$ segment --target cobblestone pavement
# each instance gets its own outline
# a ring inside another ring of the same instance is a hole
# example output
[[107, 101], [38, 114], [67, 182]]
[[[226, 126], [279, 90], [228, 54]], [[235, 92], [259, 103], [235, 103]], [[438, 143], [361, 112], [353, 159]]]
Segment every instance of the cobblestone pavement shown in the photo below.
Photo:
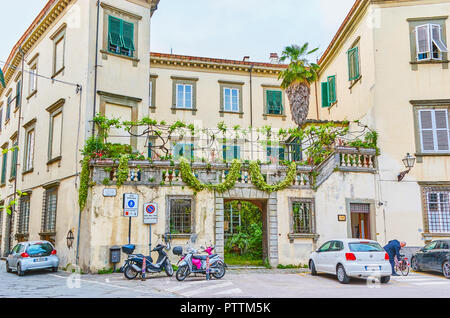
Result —
[[411, 273], [406, 277], [393, 277], [388, 284], [380, 284], [376, 282], [363, 280], [352, 280], [350, 284], [344, 286], [338, 282], [335, 276], [323, 274], [316, 276], [311, 276], [307, 270], [301, 269], [278, 270], [258, 269], [234, 269], [228, 271], [223, 279], [206, 281], [204, 275], [190, 276], [183, 282], [179, 282], [173, 277], [167, 277], [164, 273], [149, 275], [147, 280], [143, 281], [136, 279], [131, 281], [126, 279], [119, 273], [104, 275], [80, 275], [80, 282], [66, 272], [60, 271], [56, 273], [45, 271], [28, 273], [21, 278], [15, 274], [6, 273], [4, 262], [0, 262], [0, 282], [5, 288], [0, 288], [0, 297], [93, 297], [97, 298], [108, 297], [178, 297], [209, 298], [257, 297], [262, 298], [282, 297], [291, 298], [314, 297], [349, 297], [354, 298], [367, 297], [371, 298], [386, 297], [428, 297], [433, 298], [450, 297], [450, 281], [439, 274], [421, 273]]

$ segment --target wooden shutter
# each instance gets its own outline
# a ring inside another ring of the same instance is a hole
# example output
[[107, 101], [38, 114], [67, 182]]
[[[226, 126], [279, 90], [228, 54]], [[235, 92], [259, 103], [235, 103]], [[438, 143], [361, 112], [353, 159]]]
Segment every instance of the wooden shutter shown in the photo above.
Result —
[[21, 106], [21, 80], [19, 80], [16, 85], [16, 108], [20, 106]]
[[134, 40], [134, 24], [128, 22], [122, 21], [122, 29], [123, 43], [125, 48], [132, 51], [135, 51]]
[[336, 102], [336, 81], [335, 76], [331, 76], [329, 77], [328, 78], [328, 93], [329, 105]]
[[442, 109], [442, 110], [434, 110], [435, 118], [436, 139], [437, 145], [437, 150], [440, 151], [449, 151], [449, 134], [448, 119], [448, 115], [447, 110]]
[[445, 44], [443, 43], [442, 38], [442, 32], [441, 27], [440, 25], [432, 24], [431, 27], [431, 39], [432, 41], [441, 52], [448, 52], [448, 50]]
[[122, 46], [121, 37], [121, 20], [113, 17], [109, 15], [109, 25], [108, 36], [110, 45], [113, 45], [118, 47]]
[[[417, 26], [416, 29], [416, 44], [417, 56], [418, 60], [422, 60], [429, 59], [431, 58], [430, 51], [431, 46], [430, 41], [430, 26], [431, 25], [427, 24], [425, 25]], [[427, 57], [422, 56], [427, 53]]]
[[[17, 163], [18, 152], [17, 148], [15, 148], [13, 152], [12, 158], [11, 175], [10, 177], [16, 177]], [[15, 142], [14, 147], [17, 147], [19, 145], [16, 143]]]
[[330, 105], [328, 95], [328, 84], [327, 82], [323, 82], [321, 85], [322, 97], [322, 107], [329, 107]]
[[7, 153], [4, 153], [3, 156], [2, 165], [1, 180], [1, 184], [7, 183], [6, 182], [6, 176], [7, 160]]
[[348, 56], [348, 61], [349, 77], [349, 81], [351, 81], [359, 78], [360, 73], [359, 72], [359, 51], [358, 47], [354, 47], [356, 48], [353, 48], [347, 52]]
[[434, 151], [435, 149], [434, 145], [433, 126], [432, 111], [430, 110], [420, 110], [419, 113], [420, 126], [421, 134], [422, 150], [425, 151]]

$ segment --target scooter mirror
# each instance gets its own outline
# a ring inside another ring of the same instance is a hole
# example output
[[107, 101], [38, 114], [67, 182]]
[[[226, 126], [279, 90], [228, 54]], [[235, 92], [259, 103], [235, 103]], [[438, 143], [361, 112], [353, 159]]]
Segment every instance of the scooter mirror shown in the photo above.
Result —
[[197, 239], [198, 235], [196, 234], [192, 234], [190, 238], [190, 241], [193, 243], [195, 243]]

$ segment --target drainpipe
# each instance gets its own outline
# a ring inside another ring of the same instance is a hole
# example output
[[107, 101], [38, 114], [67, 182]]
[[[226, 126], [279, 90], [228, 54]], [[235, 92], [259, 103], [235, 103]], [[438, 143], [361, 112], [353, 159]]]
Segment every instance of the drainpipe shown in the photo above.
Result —
[[317, 79], [315, 82], [315, 93], [316, 109], [316, 119], [319, 120], [320, 120], [319, 112], [318, 99], [318, 94]]
[[[96, 36], [95, 55], [94, 78], [94, 82], [93, 105], [93, 119], [96, 115], [96, 99], [97, 85], [98, 63], [98, 53], [99, 31], [100, 8], [100, 0], [97, 0], [97, 11], [96, 32]], [[82, 212], [79, 208], [79, 214], [78, 227], [77, 236], [76, 259], [76, 265], [80, 264], [79, 263], [79, 248], [80, 240], [81, 224], [81, 220]], [[95, 124], [93, 121], [92, 126], [92, 137], [96, 136], [95, 135]]]
[[249, 70], [250, 84], [250, 118], [251, 136], [251, 160], [255, 159], [254, 158], [253, 147], [253, 112], [252, 89], [252, 77], [253, 65], [251, 65]]
[[[17, 140], [16, 142], [19, 146], [20, 136], [21, 114], [23, 99], [23, 90], [24, 68], [24, 53], [21, 46], [19, 46], [19, 51], [22, 56], [22, 65], [21, 82], [20, 101], [18, 118], [17, 135]], [[14, 204], [14, 208], [11, 212], [11, 216], [9, 222], [9, 234], [10, 234], [8, 239], [10, 240], [9, 245], [9, 252], [11, 251], [13, 236], [12, 238], [13, 230], [12, 226], [13, 224], [13, 213], [16, 213], [17, 204]], [[13, 201], [16, 201], [17, 185], [18, 174], [19, 158], [18, 148], [17, 150], [16, 161], [16, 170], [14, 182], [14, 186]], [[16, 98], [17, 100], [17, 95]]]
[[[93, 110], [93, 119], [96, 115], [96, 99], [97, 93], [96, 95], [97, 89], [97, 84], [98, 64], [98, 53], [99, 33], [99, 25], [100, 5], [100, 0], [98, 0], [97, 3], [97, 17], [96, 36], [95, 57], [94, 79], [94, 83]], [[92, 135], [94, 138], [95, 134], [95, 124], [93, 121], [92, 126]]]

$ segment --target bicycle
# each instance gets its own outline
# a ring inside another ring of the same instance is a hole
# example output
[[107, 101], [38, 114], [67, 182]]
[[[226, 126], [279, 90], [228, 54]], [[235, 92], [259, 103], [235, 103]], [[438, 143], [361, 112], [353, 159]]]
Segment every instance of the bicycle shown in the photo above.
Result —
[[395, 262], [395, 266], [394, 268], [396, 272], [400, 271], [402, 275], [403, 276], [407, 276], [409, 273], [410, 265], [408, 260], [409, 259], [404, 256], [406, 255], [400, 255], [401, 259], [399, 262], [395, 256], [394, 258]]

